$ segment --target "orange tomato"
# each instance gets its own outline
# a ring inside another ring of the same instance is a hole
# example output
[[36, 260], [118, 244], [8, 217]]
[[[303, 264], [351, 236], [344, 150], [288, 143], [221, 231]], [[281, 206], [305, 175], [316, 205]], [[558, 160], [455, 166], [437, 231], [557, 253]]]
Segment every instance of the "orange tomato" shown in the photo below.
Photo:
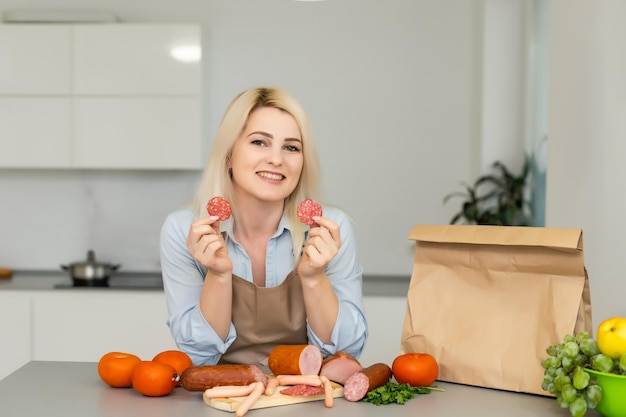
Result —
[[132, 386], [132, 374], [135, 367], [142, 360], [137, 356], [132, 354], [121, 352], [109, 352], [102, 356], [98, 363], [98, 373], [101, 379], [107, 384], [113, 387], [128, 387]]
[[427, 353], [406, 353], [395, 358], [392, 364], [392, 374], [399, 383], [407, 383], [412, 386], [430, 386], [437, 378], [439, 369], [438, 364], [434, 357]]
[[[175, 370], [177, 375], [181, 375], [183, 371], [193, 365], [191, 358], [184, 352], [177, 350], [169, 350], [158, 353], [152, 360], [155, 362], [171, 365]], [[176, 383], [178, 387], [181, 383]]]
[[176, 385], [176, 370], [171, 365], [150, 361], [142, 361], [136, 365], [132, 374], [132, 385], [135, 390], [146, 396], [155, 397], [167, 395], [173, 390]]

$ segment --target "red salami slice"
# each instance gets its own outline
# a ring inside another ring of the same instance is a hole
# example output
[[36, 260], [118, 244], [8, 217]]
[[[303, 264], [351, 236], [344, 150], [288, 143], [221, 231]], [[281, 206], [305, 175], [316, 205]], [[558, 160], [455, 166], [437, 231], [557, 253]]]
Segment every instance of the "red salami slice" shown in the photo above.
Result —
[[321, 205], [314, 200], [310, 199], [306, 199], [300, 203], [297, 209], [297, 213], [298, 217], [301, 222], [310, 226], [316, 225], [315, 221], [312, 218], [315, 216], [322, 216], [322, 209]]
[[218, 196], [210, 199], [207, 205], [207, 210], [210, 215], [214, 216], [218, 216], [220, 221], [226, 220], [231, 216], [232, 212], [232, 208], [228, 200], [223, 197]]
[[319, 387], [302, 384], [298, 384], [284, 389], [280, 391], [281, 394], [291, 396], [308, 396], [320, 394], [324, 394], [324, 387], [322, 386]]

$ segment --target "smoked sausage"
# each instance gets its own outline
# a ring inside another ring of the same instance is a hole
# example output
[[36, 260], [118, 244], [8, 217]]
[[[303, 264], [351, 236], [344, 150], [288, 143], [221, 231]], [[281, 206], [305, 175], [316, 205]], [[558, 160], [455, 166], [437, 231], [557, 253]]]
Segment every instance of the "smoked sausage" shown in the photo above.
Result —
[[267, 377], [259, 367], [255, 365], [235, 364], [225, 364], [223, 365], [216, 365], [194, 366], [188, 368], [183, 371], [180, 377], [180, 383], [183, 388], [188, 391], [204, 391], [210, 388], [221, 386], [234, 386], [249, 385], [255, 382], [261, 382], [265, 387], [268, 382]]
[[356, 402], [364, 398], [369, 391], [384, 385], [392, 378], [392, 371], [390, 367], [383, 363], [377, 363], [356, 373], [347, 379], [344, 385], [344, 396], [346, 400]]
[[315, 375], [319, 374], [322, 363], [322, 353], [317, 346], [311, 345], [277, 345], [271, 352], [267, 361], [267, 365], [274, 375]]
[[334, 354], [324, 359], [321, 366], [320, 376], [325, 376], [330, 380], [343, 385], [348, 378], [362, 369], [360, 362], [348, 353], [345, 351], [339, 351]]
[[269, 355], [268, 362], [268, 366], [275, 376], [282, 375], [317, 375], [320, 370], [323, 358], [320, 349], [313, 345], [301, 344], [299, 345], [279, 345], [272, 349]]

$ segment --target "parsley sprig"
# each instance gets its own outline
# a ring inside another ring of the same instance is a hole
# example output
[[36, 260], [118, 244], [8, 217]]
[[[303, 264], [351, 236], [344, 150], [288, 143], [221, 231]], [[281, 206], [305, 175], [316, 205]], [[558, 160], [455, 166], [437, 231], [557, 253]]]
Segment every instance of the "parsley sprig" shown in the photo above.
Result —
[[377, 388], [367, 393], [367, 394], [363, 401], [371, 403], [375, 405], [384, 405], [393, 403], [402, 404], [411, 399], [414, 398], [415, 394], [428, 394], [433, 390], [440, 391], [444, 391], [444, 390], [435, 386], [421, 387], [414, 387], [405, 383], [389, 382], [385, 385]]

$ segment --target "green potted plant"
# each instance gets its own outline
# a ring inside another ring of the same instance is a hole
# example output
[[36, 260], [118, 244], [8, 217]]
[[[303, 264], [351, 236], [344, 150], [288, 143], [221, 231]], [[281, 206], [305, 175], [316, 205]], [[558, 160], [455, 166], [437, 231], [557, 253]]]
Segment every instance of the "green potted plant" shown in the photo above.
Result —
[[528, 226], [530, 218], [530, 204], [526, 191], [529, 179], [531, 164], [530, 158], [526, 157], [520, 175], [514, 175], [501, 161], [496, 161], [493, 165], [495, 172], [478, 177], [472, 185], [462, 182], [465, 187], [465, 191], [452, 192], [444, 197], [443, 203], [445, 204], [454, 197], [464, 198], [460, 210], [451, 219], [450, 224], [460, 223], [482, 225]]

